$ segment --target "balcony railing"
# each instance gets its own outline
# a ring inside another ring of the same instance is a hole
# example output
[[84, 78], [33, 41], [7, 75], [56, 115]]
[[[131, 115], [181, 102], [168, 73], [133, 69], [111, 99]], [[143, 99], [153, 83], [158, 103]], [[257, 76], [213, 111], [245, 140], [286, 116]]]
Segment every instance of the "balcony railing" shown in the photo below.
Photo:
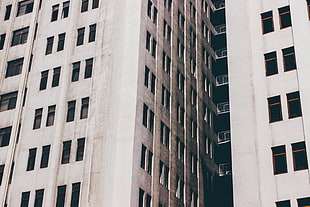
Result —
[[224, 176], [231, 175], [232, 170], [231, 167], [231, 163], [223, 163], [225, 164], [220, 164], [219, 167], [219, 176]]
[[222, 103], [218, 103], [217, 106], [217, 110], [218, 114], [228, 113], [230, 110], [229, 106], [229, 102], [224, 102]]
[[223, 25], [219, 25], [215, 26], [215, 31], [216, 29], [217, 34], [221, 34], [226, 32], [226, 24], [221, 24]]
[[225, 75], [217, 76], [216, 79], [216, 86], [219, 86], [228, 84], [228, 76], [226, 73]]
[[224, 9], [225, 7], [225, 1], [216, 1], [215, 3], [214, 1], [214, 6], [216, 10]]
[[221, 144], [229, 142], [231, 139], [231, 137], [230, 130], [228, 130], [224, 131], [218, 132], [218, 143]]
[[227, 57], [227, 49], [225, 48], [221, 48], [223, 49], [219, 49], [215, 51], [215, 52], [217, 59]]

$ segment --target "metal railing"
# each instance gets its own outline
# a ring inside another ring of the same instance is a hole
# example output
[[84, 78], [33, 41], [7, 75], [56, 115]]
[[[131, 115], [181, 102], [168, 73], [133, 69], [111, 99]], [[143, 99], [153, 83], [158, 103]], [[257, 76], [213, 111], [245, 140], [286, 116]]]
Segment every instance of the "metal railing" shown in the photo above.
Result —
[[225, 102], [221, 103], [218, 103], [217, 106], [217, 110], [218, 114], [228, 113], [230, 111], [229, 102]]
[[226, 163], [222, 164], [219, 164], [219, 176], [224, 176], [231, 175], [232, 170], [231, 167], [231, 163]]
[[216, 57], [218, 58], [222, 58], [227, 57], [227, 49], [225, 48], [221, 48], [223, 49], [219, 49], [215, 51]]
[[228, 130], [224, 131], [218, 132], [218, 143], [221, 144], [228, 142], [232, 139], [231, 138], [230, 130]]
[[218, 25], [214, 27], [217, 33], [217, 34], [221, 34], [226, 32], [226, 24], [220, 24], [222, 25]]
[[219, 86], [228, 84], [228, 76], [226, 73], [225, 75], [217, 76], [216, 79], [216, 86]]

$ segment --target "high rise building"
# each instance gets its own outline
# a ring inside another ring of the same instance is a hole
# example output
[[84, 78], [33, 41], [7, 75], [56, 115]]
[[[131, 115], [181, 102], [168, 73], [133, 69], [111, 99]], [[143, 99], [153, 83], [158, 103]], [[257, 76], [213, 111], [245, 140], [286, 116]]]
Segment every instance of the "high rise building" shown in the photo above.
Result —
[[140, 207], [197, 206], [224, 207], [232, 206], [232, 185], [230, 149], [230, 120], [227, 66], [225, 3], [221, 0], [104, 0], [22, 0], [1, 0], [0, 6], [0, 206], [43, 206]]
[[248, 1], [239, 0], [226, 2], [227, 14], [227, 26], [230, 92], [232, 148], [232, 157], [234, 193], [234, 206], [254, 206], [301, 207], [310, 206], [309, 163], [309, 152], [310, 148], [309, 135], [309, 122], [310, 118], [309, 107], [310, 103], [309, 82], [309, 68], [310, 64], [308, 56], [310, 51], [309, 0], [289, 1], [285, 0], [269, 1], [265, 0], [257, 1]]

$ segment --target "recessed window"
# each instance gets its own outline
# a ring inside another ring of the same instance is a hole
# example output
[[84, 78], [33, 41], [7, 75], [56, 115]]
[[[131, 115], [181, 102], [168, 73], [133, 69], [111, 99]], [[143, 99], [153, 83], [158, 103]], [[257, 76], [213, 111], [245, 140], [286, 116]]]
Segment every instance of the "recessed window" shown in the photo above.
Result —
[[276, 96], [268, 98], [268, 102], [269, 116], [269, 121], [270, 123], [283, 120], [282, 115], [281, 103], [280, 96]]
[[291, 93], [285, 95], [287, 95], [287, 99], [288, 109], [289, 118], [293, 118], [297, 117], [302, 116], [302, 113], [300, 100], [299, 91]]
[[160, 142], [165, 146], [166, 146], [167, 149], [169, 149], [170, 143], [169, 145], [170, 141], [170, 128], [167, 126], [162, 122], [161, 121], [160, 128]]
[[65, 202], [66, 186], [67, 185], [61, 185], [63, 186], [58, 186], [57, 191], [56, 206], [57, 207], [64, 207]]
[[67, 18], [69, 13], [69, 9], [70, 3], [69, 1], [63, 3], [63, 8], [61, 18]]
[[138, 206], [141, 207], [151, 207], [151, 196], [143, 190], [144, 189], [139, 188], [139, 197]]
[[272, 148], [273, 160], [273, 166], [275, 176], [277, 174], [287, 173], [287, 169], [286, 152], [285, 145], [280, 146], [274, 147]]
[[71, 81], [74, 82], [79, 80], [80, 66], [80, 61], [73, 63], [72, 66], [72, 74]]
[[82, 161], [84, 156], [85, 142], [85, 138], [79, 138], [77, 141], [77, 146], [76, 157], [76, 161]]
[[68, 141], [64, 141], [63, 144], [62, 156], [61, 160], [61, 164], [65, 164], [69, 163], [70, 159], [71, 145], [72, 141], [70, 140]]
[[190, 157], [191, 161], [190, 165], [191, 169], [191, 173], [195, 175], [197, 175], [197, 156], [192, 153], [190, 153]]
[[282, 201], [276, 202], [276, 207], [291, 207], [290, 200], [284, 200], [286, 201]]
[[182, 201], [184, 201], [184, 182], [177, 174], [176, 185], [176, 198]]
[[47, 128], [48, 126], [52, 126], [54, 124], [55, 116], [56, 105], [51, 105], [53, 106], [49, 106], [48, 109], [48, 113], [46, 123]]
[[171, 65], [171, 58], [167, 55], [165, 51], [163, 51], [162, 62], [162, 67], [165, 72], [169, 75], [170, 75]]
[[50, 37], [48, 37], [47, 40], [46, 50], [45, 54], [47, 55], [52, 53], [54, 38], [54, 36]]
[[40, 190], [36, 190], [35, 193], [35, 200], [34, 207], [42, 207], [43, 205], [43, 199], [44, 193], [44, 189], [38, 189]]
[[170, 12], [172, 3], [172, 0], [164, 0], [164, 6], [168, 11], [169, 12]]
[[94, 42], [95, 41], [96, 33], [96, 24], [93, 24], [89, 26], [89, 38], [88, 42]]
[[1, 186], [4, 172], [5, 165], [0, 165], [0, 186]]
[[7, 5], [6, 8], [4, 20], [9, 20], [11, 14], [12, 6], [13, 5]]
[[50, 149], [50, 145], [45, 145], [47, 146], [43, 146], [42, 149], [42, 153], [40, 165], [40, 168], [47, 168], [48, 166], [49, 159]]
[[89, 103], [89, 97], [85, 97], [87, 98], [82, 98], [82, 102], [81, 109], [80, 119], [84, 119], [88, 117]]
[[190, 58], [190, 71], [193, 77], [196, 78], [196, 74], [197, 76], [196, 71], [196, 61], [191, 55]]
[[88, 58], [90, 59], [86, 59], [85, 64], [86, 62], [85, 69], [84, 78], [86, 79], [91, 77], [92, 76], [93, 64], [93, 58]]
[[183, 74], [178, 70], [177, 73], [177, 82], [178, 88], [182, 93], [184, 92], [185, 78]]
[[82, 0], [81, 8], [81, 12], [86, 12], [88, 9], [89, 0]]
[[59, 9], [59, 4], [55, 5], [52, 6], [52, 11], [51, 22], [56, 21], [58, 17]]
[[265, 34], [271, 32], [275, 31], [274, 30], [273, 16], [272, 11], [269, 11], [261, 14], [262, 26], [262, 33]]
[[14, 92], [13, 92], [5, 94], [0, 95], [0, 112], [8, 110], [15, 109], [16, 105], [17, 98], [18, 92], [16, 91]]
[[61, 68], [62, 67], [57, 67], [53, 69], [53, 74], [52, 83], [52, 87], [55, 87], [59, 85], [60, 76]]
[[184, 126], [184, 115], [185, 111], [183, 107], [179, 104], [177, 104], [177, 122], [182, 126]]
[[20, 59], [16, 59], [8, 62], [7, 67], [6, 74], [5, 78], [10, 77], [17, 75], [19, 75], [20, 74], [22, 70], [23, 62], [24, 58], [18, 58]]
[[301, 170], [308, 169], [308, 165], [306, 149], [305, 142], [300, 142], [292, 144], [292, 151], [293, 155], [294, 169], [296, 171]]
[[184, 144], [180, 139], [178, 136], [176, 139], [177, 146], [176, 147], [177, 151], [176, 149], [177, 158], [182, 162], [184, 162], [184, 148], [185, 150]]
[[22, 192], [21, 203], [20, 207], [28, 207], [29, 203], [30, 193], [30, 191], [26, 191], [28, 192]]
[[11, 126], [9, 127], [1, 128], [0, 131], [0, 147], [4, 147], [9, 145], [11, 133], [12, 128]]
[[75, 100], [73, 101], [69, 101], [68, 104], [67, 117], [66, 121], [69, 122], [74, 121], [75, 113], [75, 108], [76, 102]]
[[71, 202], [70, 207], [79, 207], [80, 190], [81, 184], [79, 181], [78, 183], [74, 183], [73, 182], [72, 187]]
[[33, 127], [33, 129], [39, 129], [41, 127], [41, 123], [42, 117], [43, 108], [38, 108], [40, 109], [36, 109], [35, 112]]
[[309, 207], [310, 205], [310, 197], [306, 197], [308, 198], [303, 198], [297, 199], [298, 205], [298, 207]]
[[4, 46], [6, 34], [1, 34], [0, 37], [0, 50], [2, 50]]
[[62, 51], [64, 49], [65, 39], [65, 35], [67, 34], [63, 33], [61, 34], [59, 34], [58, 37], [58, 42], [57, 51]]
[[151, 175], [152, 173], [152, 163], [153, 153], [149, 150], [142, 144], [141, 154], [140, 167], [145, 170], [147, 171], [147, 173]]
[[163, 31], [163, 35], [168, 42], [172, 41], [171, 40], [171, 35], [172, 31], [171, 28], [166, 21], [167, 20], [164, 20]]
[[169, 167], [166, 165], [161, 161], [160, 160], [159, 171], [160, 169], [159, 174], [159, 180], [160, 184], [164, 186], [168, 189], [169, 185]]
[[37, 148], [31, 148], [33, 149], [29, 149], [29, 152], [27, 166], [27, 171], [35, 170], [34, 169], [35, 165], [35, 161], [36, 157]]
[[48, 76], [48, 72], [49, 72], [47, 69], [46, 71], [42, 71], [41, 74], [40, 86], [39, 90], [45, 90], [47, 86]]
[[153, 111], [150, 109], [149, 108], [146, 104], [143, 104], [143, 121], [142, 121], [144, 126], [149, 129], [149, 130], [152, 134], [154, 130], [154, 120], [155, 116]]
[[265, 64], [266, 76], [268, 76], [273, 75], [278, 73], [277, 58], [275, 50], [274, 52], [269, 52], [271, 53], [264, 54], [265, 60]]
[[309, 18], [310, 21], [310, 0], [306, 0], [307, 2], [308, 18]]
[[291, 20], [290, 11], [290, 7], [288, 6], [286, 6], [278, 9], [280, 18], [280, 28], [283, 29], [291, 26]]
[[288, 48], [282, 49], [283, 58], [284, 66], [284, 71], [288, 71], [293, 70], [297, 68], [296, 63], [294, 47], [290, 47]]
[[17, 16], [19, 16], [24, 15], [32, 12], [33, 10], [34, 0], [23, 0], [25, 1], [21, 1], [18, 3], [18, 7]]
[[178, 24], [179, 30], [180, 28], [183, 32], [185, 23], [185, 18], [179, 10], [178, 11]]
[[99, 0], [92, 0], [92, 9], [95, 9], [99, 7]]
[[161, 100], [162, 98], [161, 102], [164, 107], [169, 111], [170, 109], [170, 93], [168, 89], [163, 85], [162, 86], [162, 95]]
[[76, 46], [83, 45], [84, 41], [85, 27], [77, 29], [77, 42]]
[[13, 31], [12, 43], [11, 46], [20, 45], [26, 43], [27, 41], [29, 29], [29, 27], [24, 27], [24, 28]]

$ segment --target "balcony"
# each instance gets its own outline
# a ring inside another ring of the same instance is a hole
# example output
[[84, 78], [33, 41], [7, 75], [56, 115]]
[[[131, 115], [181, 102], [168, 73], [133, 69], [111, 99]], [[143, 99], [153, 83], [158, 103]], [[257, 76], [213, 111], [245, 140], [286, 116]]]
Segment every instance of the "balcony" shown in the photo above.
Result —
[[222, 164], [219, 164], [219, 176], [224, 176], [231, 175], [232, 170], [231, 167], [231, 163], [226, 163]]
[[217, 106], [217, 113], [220, 114], [229, 113], [230, 111], [229, 102], [221, 102], [223, 103], [218, 103]]
[[228, 142], [232, 139], [231, 138], [230, 130], [228, 130], [224, 131], [218, 132], [218, 144], [223, 144]]
[[222, 48], [222, 49], [215, 50], [216, 58], [217, 59], [223, 58], [227, 57], [227, 49], [226, 48]]
[[219, 0], [221, 1], [217, 1], [212, 4], [214, 4], [215, 10], [213, 11], [221, 10], [219, 9], [224, 9], [225, 7], [225, 1], [223, 0]]
[[226, 73], [225, 75], [217, 76], [216, 79], [216, 86], [218, 86], [227, 85], [228, 83], [228, 76]]
[[218, 25], [214, 27], [216, 31], [217, 36], [218, 35], [221, 34], [226, 33], [226, 24], [220, 24], [222, 25]]

